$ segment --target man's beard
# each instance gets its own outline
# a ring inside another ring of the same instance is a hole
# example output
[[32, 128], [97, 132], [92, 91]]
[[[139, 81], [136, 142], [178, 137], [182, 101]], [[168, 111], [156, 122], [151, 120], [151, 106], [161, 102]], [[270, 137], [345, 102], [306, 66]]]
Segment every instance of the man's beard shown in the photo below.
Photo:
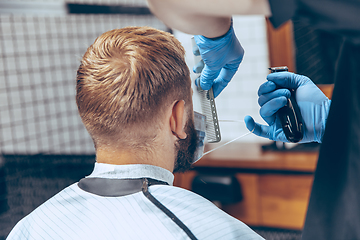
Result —
[[187, 135], [188, 136], [184, 139], [179, 139], [176, 144], [176, 150], [178, 151], [177, 154], [174, 166], [174, 173], [179, 172], [184, 172], [190, 169], [192, 164], [194, 161], [194, 157], [197, 145], [197, 141], [198, 141], [193, 119], [190, 116], [185, 126], [185, 131]]

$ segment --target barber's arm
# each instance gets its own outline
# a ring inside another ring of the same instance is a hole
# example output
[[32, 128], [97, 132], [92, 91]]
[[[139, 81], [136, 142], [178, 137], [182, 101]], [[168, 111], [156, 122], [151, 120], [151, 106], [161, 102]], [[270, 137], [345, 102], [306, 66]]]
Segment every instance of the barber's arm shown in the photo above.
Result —
[[261, 107], [260, 112], [261, 117], [267, 122], [267, 126], [255, 122], [252, 117], [248, 116], [244, 118], [248, 130], [259, 136], [267, 138], [271, 140], [288, 142], [283, 131], [279, 120], [277, 117], [277, 111], [287, 103], [286, 99], [290, 97], [290, 92], [288, 89], [296, 89], [296, 100], [301, 112], [304, 124], [304, 136], [301, 143], [310, 142], [321, 142], [325, 129], [326, 122], [331, 102], [313, 82], [308, 77], [288, 72], [270, 73], [267, 78], [268, 81], [261, 85], [258, 92], [259, 97], [258, 102]]
[[168, 26], [186, 33], [196, 35], [202, 35], [211, 38], [222, 36], [226, 33], [230, 25], [230, 17], [233, 15], [244, 15], [257, 14], [269, 16], [270, 14], [270, 9], [268, 0], [186, 0], [148, 0], [149, 7], [154, 14]]
[[166, 24], [171, 27], [177, 29], [186, 33], [193, 34], [200, 54], [205, 64], [204, 68], [200, 67], [194, 67], [194, 72], [201, 72], [200, 85], [203, 90], [209, 90], [212, 86], [216, 98], [231, 80], [236, 72], [243, 58], [244, 51], [236, 36], [232, 25], [231, 16], [234, 14], [259, 14], [270, 15], [269, 5], [267, 0], [199, 0], [195, 1], [191, 0], [148, 0], [149, 6], [153, 13]]

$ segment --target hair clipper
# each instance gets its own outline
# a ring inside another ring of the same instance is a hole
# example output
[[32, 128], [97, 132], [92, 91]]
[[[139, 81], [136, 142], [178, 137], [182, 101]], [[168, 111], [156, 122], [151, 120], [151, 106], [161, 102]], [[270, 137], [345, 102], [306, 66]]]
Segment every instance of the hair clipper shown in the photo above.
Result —
[[[282, 128], [288, 141], [295, 143], [300, 142], [303, 137], [303, 121], [300, 110], [297, 104], [295, 96], [295, 89], [289, 89], [291, 93], [291, 97], [287, 99], [287, 103], [285, 106], [278, 110], [277, 115], [281, 123]], [[271, 73], [278, 72], [288, 71], [288, 67], [273, 67], [268, 69], [271, 70]]]

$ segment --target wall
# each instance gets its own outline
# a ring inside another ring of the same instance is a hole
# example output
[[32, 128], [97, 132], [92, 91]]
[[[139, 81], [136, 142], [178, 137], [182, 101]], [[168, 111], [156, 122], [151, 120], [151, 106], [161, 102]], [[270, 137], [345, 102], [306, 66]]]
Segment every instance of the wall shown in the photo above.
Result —
[[[136, 16], [132, 15], [57, 15], [53, 16], [49, 14], [37, 15], [31, 12], [19, 14], [0, 13], [0, 153], [7, 154], [35, 154], [39, 153], [52, 154], [91, 154], [95, 152], [92, 141], [79, 118], [75, 101], [75, 83], [76, 71], [80, 63], [80, 59], [87, 49], [101, 33], [116, 28], [128, 26], [151, 26], [163, 30], [169, 29], [155, 17], [151, 15]], [[133, 1], [135, 5], [139, 1]]]

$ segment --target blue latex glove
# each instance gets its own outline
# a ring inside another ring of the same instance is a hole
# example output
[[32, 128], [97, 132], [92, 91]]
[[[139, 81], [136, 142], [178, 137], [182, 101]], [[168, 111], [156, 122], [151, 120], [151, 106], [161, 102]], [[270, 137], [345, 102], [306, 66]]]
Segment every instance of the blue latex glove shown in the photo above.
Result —
[[311, 142], [317, 142], [321, 143], [331, 102], [313, 82], [308, 77], [288, 72], [280, 72], [276, 73], [272, 73], [267, 76], [268, 81], [261, 85], [258, 92], [259, 97], [258, 102], [261, 107], [260, 112], [261, 117], [267, 122], [269, 126], [262, 125], [255, 122], [252, 117], [246, 116], [244, 120], [249, 131], [253, 131], [254, 134], [277, 141], [288, 142], [281, 127], [280, 121], [277, 117], [276, 112], [282, 107], [286, 105], [287, 99], [290, 95], [290, 91], [287, 89], [296, 89], [296, 100], [302, 115], [304, 126], [304, 135], [300, 143]]
[[[193, 49], [194, 54], [196, 55], [200, 54], [205, 64], [204, 68], [198, 65], [193, 68], [194, 72], [199, 74], [202, 69], [200, 80], [200, 85], [203, 90], [209, 90], [213, 86], [214, 97], [217, 97], [230, 81], [236, 72], [243, 58], [244, 51], [236, 36], [232, 24], [230, 29], [224, 36], [217, 38], [207, 38], [201, 35], [194, 36], [194, 39], [199, 49], [199, 51]], [[199, 64], [204, 64], [200, 62]]]

